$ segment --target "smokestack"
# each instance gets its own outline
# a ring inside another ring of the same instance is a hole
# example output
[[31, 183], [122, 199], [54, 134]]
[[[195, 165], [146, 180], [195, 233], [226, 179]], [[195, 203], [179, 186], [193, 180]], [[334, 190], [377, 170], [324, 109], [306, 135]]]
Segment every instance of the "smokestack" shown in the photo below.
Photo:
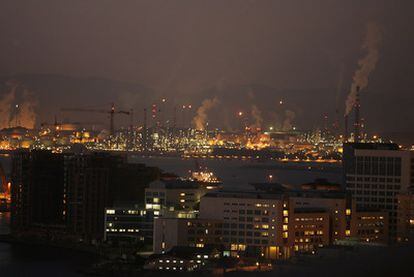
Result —
[[344, 134], [343, 141], [344, 143], [348, 141], [348, 115], [345, 115], [344, 118]]
[[360, 134], [360, 94], [359, 96], [360, 87], [358, 86], [357, 85], [356, 89], [355, 106], [354, 104], [355, 113], [354, 132], [354, 142], [357, 143], [359, 142]]
[[148, 137], [147, 120], [147, 110], [148, 109], [144, 108], [144, 116], [143, 121], [144, 119], [143, 126], [143, 138], [142, 136], [143, 142], [143, 147], [144, 151], [147, 151], [148, 143]]

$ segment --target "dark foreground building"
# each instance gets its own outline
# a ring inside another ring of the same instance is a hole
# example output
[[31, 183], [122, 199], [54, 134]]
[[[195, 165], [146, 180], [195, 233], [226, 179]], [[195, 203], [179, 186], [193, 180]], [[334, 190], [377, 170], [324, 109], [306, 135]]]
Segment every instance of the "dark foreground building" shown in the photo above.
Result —
[[12, 197], [11, 213], [12, 211], [11, 224], [13, 230], [28, 231], [32, 228], [36, 227], [41, 228], [46, 226], [53, 229], [64, 229], [66, 220], [66, 210], [64, 200], [65, 191], [64, 182], [64, 159], [63, 155], [55, 154], [48, 151], [38, 151], [34, 152], [24, 151], [19, 151], [14, 154], [12, 161], [12, 185], [11, 189]]
[[71, 153], [57, 154], [46, 151], [19, 151], [14, 154], [13, 158], [12, 181], [12, 229], [15, 234], [23, 234], [28, 233], [50, 237], [58, 234], [72, 240], [102, 241], [104, 233], [104, 220], [105, 208], [123, 201], [143, 202], [144, 190], [148, 183], [156, 179], [159, 174], [159, 170], [142, 164], [132, 164], [127, 162], [125, 157], [106, 153], [97, 153], [75, 154]]

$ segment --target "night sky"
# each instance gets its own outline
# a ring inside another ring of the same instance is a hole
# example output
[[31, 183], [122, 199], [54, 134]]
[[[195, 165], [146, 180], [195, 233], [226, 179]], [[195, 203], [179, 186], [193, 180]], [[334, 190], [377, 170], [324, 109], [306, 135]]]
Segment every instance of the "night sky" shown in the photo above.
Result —
[[[414, 123], [414, 48], [414, 1], [366, 1], [264, 1], [226, 1], [218, 0], [200, 1], [76, 0], [11, 1], [3, 0], [0, 4], [0, 66], [1, 96], [8, 92], [6, 81], [14, 79], [32, 91], [36, 102], [37, 123], [51, 120], [61, 107], [103, 106], [114, 100], [120, 107], [140, 110], [165, 96], [171, 104], [165, 110], [168, 118], [174, 105], [192, 104], [195, 111], [204, 99], [218, 97], [218, 104], [209, 111], [208, 119], [212, 126], [232, 128], [236, 126], [234, 115], [238, 109], [252, 114], [254, 104], [260, 112], [263, 128], [273, 125], [282, 127], [287, 117], [298, 127], [304, 129], [322, 126], [323, 113], [327, 113], [333, 121], [336, 108], [342, 122], [346, 96], [350, 89], [353, 75], [358, 66], [358, 62], [366, 53], [362, 47], [367, 24], [373, 22], [381, 31], [381, 42], [378, 48], [378, 62], [369, 76], [369, 85], [361, 92], [363, 113], [369, 131], [411, 131]], [[277, 105], [282, 98], [285, 103], [283, 107]]]

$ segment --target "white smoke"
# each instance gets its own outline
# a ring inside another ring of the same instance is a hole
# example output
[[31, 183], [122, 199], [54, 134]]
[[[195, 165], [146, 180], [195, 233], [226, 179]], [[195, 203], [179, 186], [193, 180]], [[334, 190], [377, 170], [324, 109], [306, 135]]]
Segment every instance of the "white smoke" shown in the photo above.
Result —
[[357, 92], [357, 88], [358, 86], [361, 90], [367, 87], [370, 73], [374, 70], [378, 61], [379, 57], [379, 52], [378, 48], [381, 41], [381, 33], [379, 27], [374, 23], [368, 23], [367, 26], [367, 30], [362, 49], [365, 49], [367, 52], [366, 56], [358, 61], [358, 65], [359, 67], [354, 74], [350, 92], [347, 98], [346, 103], [345, 115], [348, 115], [351, 111], [355, 103]]
[[254, 122], [251, 126], [251, 128], [261, 128], [263, 121], [262, 114], [260, 110], [256, 105], [252, 105], [251, 112], [251, 114], [254, 120]]
[[11, 116], [12, 110], [12, 106], [15, 100], [16, 94], [16, 92], [18, 85], [15, 81], [9, 81], [5, 84], [7, 84], [8, 90], [5, 94], [0, 100], [0, 128], [6, 128], [10, 127]]
[[283, 131], [288, 131], [292, 129], [293, 128], [293, 124], [292, 123], [295, 117], [295, 113], [294, 112], [290, 110], [286, 110], [285, 113], [285, 118], [283, 122], [283, 126], [282, 127]]
[[199, 130], [205, 130], [206, 122], [208, 117], [207, 112], [214, 107], [219, 103], [219, 102], [216, 96], [212, 99], [205, 99], [202, 103], [202, 104], [197, 110], [196, 116], [193, 119], [193, 125], [194, 123], [196, 129]]
[[14, 127], [17, 125], [27, 128], [31, 129], [35, 127], [36, 119], [36, 109], [38, 102], [33, 93], [29, 90], [15, 81], [11, 80], [6, 83], [8, 90], [5, 94], [0, 100], [0, 127], [3, 128]]
[[22, 97], [23, 101], [21, 105], [19, 106], [18, 115], [20, 126], [30, 129], [34, 129], [35, 127], [37, 114], [36, 113], [36, 109], [38, 102], [33, 93], [27, 89], [26, 88], [23, 92]]

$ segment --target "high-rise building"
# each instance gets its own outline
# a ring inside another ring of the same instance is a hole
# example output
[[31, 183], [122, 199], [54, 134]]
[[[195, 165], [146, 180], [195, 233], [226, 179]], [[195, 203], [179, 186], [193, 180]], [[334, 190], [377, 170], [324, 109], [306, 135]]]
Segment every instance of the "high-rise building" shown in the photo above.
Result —
[[144, 204], [144, 188], [159, 175], [159, 170], [140, 164], [129, 164], [124, 157], [107, 153], [86, 153], [82, 154], [66, 153], [57, 154], [50, 151], [18, 151], [13, 155], [12, 182], [12, 214], [11, 218], [13, 231], [22, 234], [26, 231], [48, 236], [54, 232], [60, 231], [60, 237], [67, 237], [75, 240], [98, 241], [103, 240], [105, 224], [105, 209], [112, 207], [121, 202], [128, 201]]
[[105, 153], [92, 153], [80, 155], [67, 155], [65, 158], [65, 185], [67, 189], [68, 225], [71, 234], [78, 238], [86, 240], [103, 240], [105, 227], [104, 220], [104, 212], [106, 208], [111, 208], [116, 207], [117, 203], [129, 201], [143, 204], [145, 187], [159, 175], [159, 169], [148, 167], [142, 164], [129, 164], [124, 157]]
[[410, 186], [414, 183], [414, 152], [407, 150], [400, 150], [397, 144], [364, 143], [351, 143], [344, 144], [343, 159], [343, 179], [347, 190], [351, 192], [356, 204], [356, 209], [369, 209], [373, 208], [388, 212], [389, 216], [389, 233], [391, 241], [396, 241], [398, 210], [398, 195], [407, 191]]
[[12, 159], [12, 187], [11, 226], [13, 231], [24, 231], [30, 229], [36, 228], [40, 230], [64, 229], [67, 214], [65, 192], [63, 168], [64, 160], [62, 155], [53, 153], [49, 151], [29, 151], [21, 150], [14, 153]]

